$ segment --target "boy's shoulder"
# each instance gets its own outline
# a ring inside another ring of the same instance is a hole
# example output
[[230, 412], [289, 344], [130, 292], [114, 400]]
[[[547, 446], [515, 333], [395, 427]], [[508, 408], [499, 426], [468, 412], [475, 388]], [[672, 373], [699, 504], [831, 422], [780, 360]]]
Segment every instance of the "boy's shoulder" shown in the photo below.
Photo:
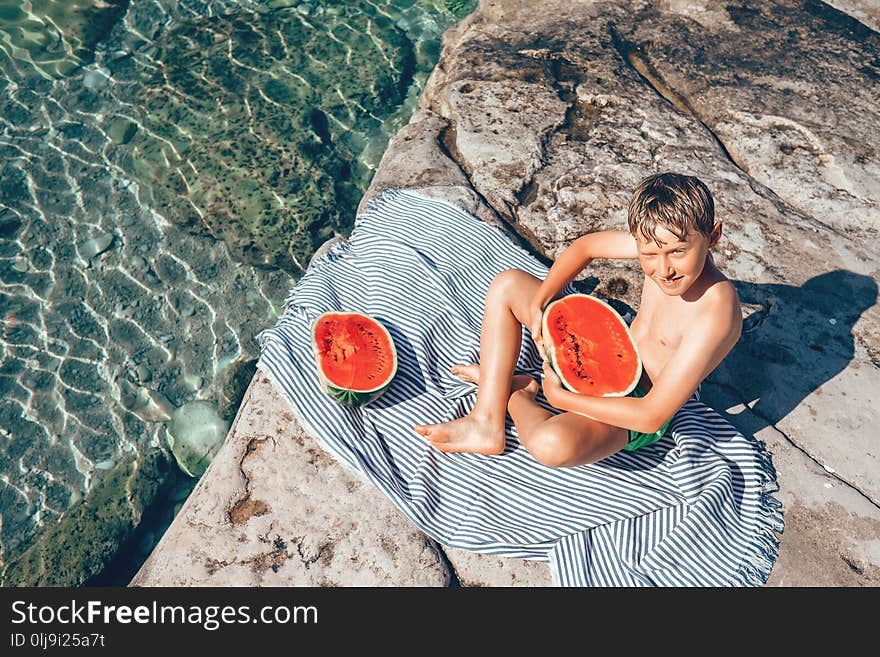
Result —
[[738, 304], [738, 295], [735, 287], [732, 281], [725, 276], [717, 267], [713, 267], [712, 274], [704, 284], [705, 288], [703, 295], [709, 302], [729, 302], [736, 301]]
[[742, 326], [742, 312], [739, 298], [735, 285], [725, 276], [718, 271], [718, 275], [709, 281], [696, 303], [694, 319], [704, 318], [719, 327], [725, 325], [732, 330]]

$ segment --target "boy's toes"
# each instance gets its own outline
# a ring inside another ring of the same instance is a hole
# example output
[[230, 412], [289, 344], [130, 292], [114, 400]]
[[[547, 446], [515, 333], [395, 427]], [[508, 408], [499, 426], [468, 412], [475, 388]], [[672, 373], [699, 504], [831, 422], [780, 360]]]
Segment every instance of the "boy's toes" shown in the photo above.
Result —
[[478, 384], [479, 380], [479, 366], [476, 364], [455, 364], [450, 369], [451, 373], [462, 381]]

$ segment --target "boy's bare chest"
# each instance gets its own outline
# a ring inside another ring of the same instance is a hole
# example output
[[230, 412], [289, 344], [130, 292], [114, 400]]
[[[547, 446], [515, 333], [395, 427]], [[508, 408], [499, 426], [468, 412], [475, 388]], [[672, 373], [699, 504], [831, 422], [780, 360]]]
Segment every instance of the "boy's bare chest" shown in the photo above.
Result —
[[[658, 299], [649, 294], [643, 294], [642, 303], [630, 327], [631, 333], [636, 344], [646, 372], [651, 381], [656, 380], [671, 357], [680, 346], [684, 332], [689, 323], [691, 311], [677, 300]], [[647, 383], [643, 379], [642, 388]]]

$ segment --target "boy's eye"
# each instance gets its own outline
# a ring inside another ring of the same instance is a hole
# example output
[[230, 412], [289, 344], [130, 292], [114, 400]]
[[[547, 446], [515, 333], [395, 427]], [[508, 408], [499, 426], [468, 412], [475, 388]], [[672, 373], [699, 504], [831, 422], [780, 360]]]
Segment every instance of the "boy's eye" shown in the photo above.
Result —
[[684, 253], [684, 249], [677, 249], [673, 251], [675, 252], [673, 253]]

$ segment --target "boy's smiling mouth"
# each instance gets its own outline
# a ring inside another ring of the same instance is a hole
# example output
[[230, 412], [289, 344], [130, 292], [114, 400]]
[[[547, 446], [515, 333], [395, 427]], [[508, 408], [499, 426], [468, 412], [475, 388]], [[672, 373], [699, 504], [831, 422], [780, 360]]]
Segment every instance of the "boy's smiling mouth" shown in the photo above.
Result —
[[661, 282], [666, 285], [671, 286], [678, 282], [682, 277], [683, 279], [683, 275], [681, 275], [671, 279], [667, 278], [660, 278]]

